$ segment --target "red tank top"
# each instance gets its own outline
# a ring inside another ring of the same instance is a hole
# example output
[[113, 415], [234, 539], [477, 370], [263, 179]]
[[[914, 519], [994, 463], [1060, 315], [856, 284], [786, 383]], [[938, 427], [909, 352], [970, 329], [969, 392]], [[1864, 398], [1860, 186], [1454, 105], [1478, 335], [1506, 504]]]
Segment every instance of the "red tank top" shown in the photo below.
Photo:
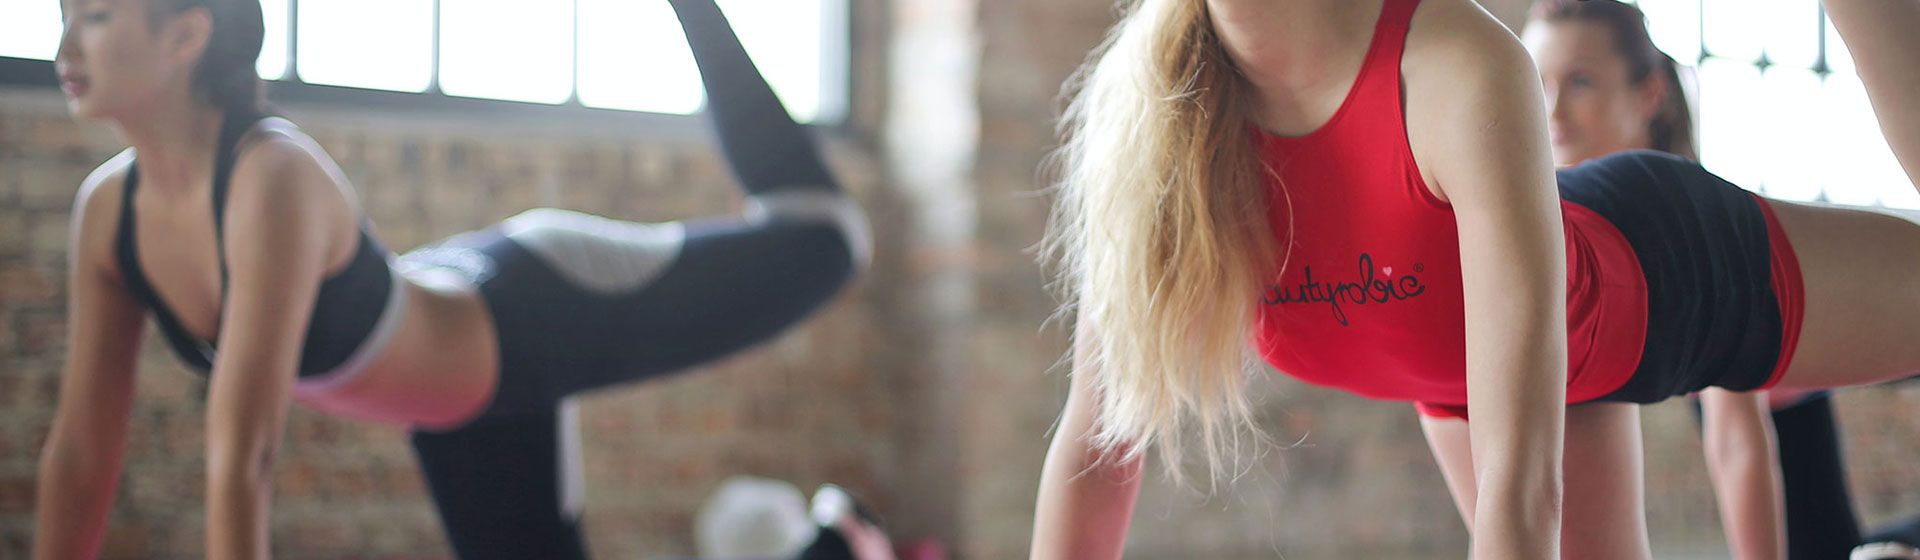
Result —
[[[1416, 401], [1428, 415], [1463, 416], [1467, 402], [1465, 320], [1458, 229], [1452, 207], [1434, 196], [1421, 178], [1408, 142], [1401, 100], [1400, 63], [1409, 22], [1419, 0], [1387, 0], [1358, 78], [1335, 115], [1319, 129], [1301, 138], [1256, 133], [1258, 148], [1279, 179], [1270, 189], [1270, 219], [1276, 238], [1282, 240], [1284, 269], [1268, 286], [1256, 316], [1255, 342], [1266, 362], [1298, 379], [1378, 399]], [[1645, 283], [1632, 248], [1613, 226], [1586, 208], [1562, 201], [1568, 269], [1569, 372], [1568, 403], [1597, 399], [1626, 383], [1638, 363], [1645, 337]]]

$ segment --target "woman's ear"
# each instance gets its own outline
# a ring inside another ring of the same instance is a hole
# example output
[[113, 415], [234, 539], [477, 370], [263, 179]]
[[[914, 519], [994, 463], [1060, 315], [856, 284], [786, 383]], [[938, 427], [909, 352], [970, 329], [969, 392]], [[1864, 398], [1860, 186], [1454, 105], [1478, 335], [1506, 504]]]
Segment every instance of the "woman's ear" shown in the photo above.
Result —
[[1678, 95], [1674, 89], [1676, 84], [1671, 84], [1659, 72], [1651, 73], [1636, 87], [1639, 104], [1638, 108], [1642, 117], [1650, 121], [1658, 116], [1665, 106], [1668, 95]]
[[177, 63], [191, 67], [197, 61], [201, 59], [209, 43], [212, 30], [212, 18], [209, 9], [197, 5], [167, 17], [167, 21], [163, 25], [161, 37], [162, 45], [170, 59]]

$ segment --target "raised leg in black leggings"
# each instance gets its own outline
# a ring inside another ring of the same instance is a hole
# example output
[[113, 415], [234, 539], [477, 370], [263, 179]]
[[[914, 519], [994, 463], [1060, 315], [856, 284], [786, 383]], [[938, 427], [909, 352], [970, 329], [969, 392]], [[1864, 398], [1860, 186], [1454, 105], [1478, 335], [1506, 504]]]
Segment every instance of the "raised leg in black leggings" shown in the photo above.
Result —
[[575, 559], [587, 555], [578, 527], [576, 444], [567, 399], [583, 392], [671, 374], [763, 342], [803, 319], [839, 291], [867, 259], [868, 244], [864, 218], [829, 174], [809, 133], [792, 121], [750, 61], [712, 0], [672, 0], [706, 84], [708, 114], [731, 169], [749, 196], [748, 215], [661, 224], [628, 223], [560, 210], [532, 210], [489, 230], [467, 234], [402, 257], [404, 265], [449, 268], [465, 273], [481, 290], [499, 331], [502, 373], [493, 401], [477, 420], [448, 432], [415, 432], [412, 442], [455, 551], [461, 559]]

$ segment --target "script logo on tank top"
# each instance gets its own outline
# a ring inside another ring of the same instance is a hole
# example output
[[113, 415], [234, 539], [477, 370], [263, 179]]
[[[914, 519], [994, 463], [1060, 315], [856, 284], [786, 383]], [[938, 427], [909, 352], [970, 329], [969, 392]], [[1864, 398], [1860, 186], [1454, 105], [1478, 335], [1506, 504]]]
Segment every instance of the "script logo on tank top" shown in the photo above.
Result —
[[1303, 267], [1301, 282], [1294, 286], [1269, 285], [1263, 303], [1267, 305], [1310, 304], [1328, 304], [1333, 317], [1343, 326], [1351, 326], [1342, 304], [1364, 305], [1388, 303], [1407, 300], [1422, 295], [1426, 289], [1417, 275], [1424, 272], [1424, 265], [1416, 263], [1411, 270], [1396, 277], [1392, 266], [1376, 267], [1371, 254], [1363, 253], [1358, 257], [1358, 278], [1351, 281], [1319, 282], [1314, 279], [1312, 266]]

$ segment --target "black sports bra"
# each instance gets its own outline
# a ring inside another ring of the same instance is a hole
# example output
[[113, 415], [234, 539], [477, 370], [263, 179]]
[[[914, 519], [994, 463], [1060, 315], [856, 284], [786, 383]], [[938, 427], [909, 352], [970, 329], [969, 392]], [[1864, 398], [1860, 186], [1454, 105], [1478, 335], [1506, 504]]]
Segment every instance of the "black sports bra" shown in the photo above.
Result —
[[[299, 389], [311, 390], [334, 385], [360, 372], [389, 339], [403, 311], [402, 298], [404, 291], [388, 260], [386, 249], [368, 233], [368, 225], [363, 219], [355, 252], [346, 268], [321, 282], [299, 361]], [[139, 178], [137, 166], [130, 164], [119, 217], [116, 250], [118, 263], [134, 296], [150, 309], [175, 354], [191, 368], [210, 374], [218, 340], [201, 340], [188, 333], [149, 282], [138, 259], [134, 204]], [[237, 145], [244, 132], [267, 116], [228, 114], [223, 120], [216, 156], [212, 192], [216, 247], [221, 277], [221, 305], [225, 305], [229, 272], [224, 259], [224, 213], [229, 183], [237, 155]]]

